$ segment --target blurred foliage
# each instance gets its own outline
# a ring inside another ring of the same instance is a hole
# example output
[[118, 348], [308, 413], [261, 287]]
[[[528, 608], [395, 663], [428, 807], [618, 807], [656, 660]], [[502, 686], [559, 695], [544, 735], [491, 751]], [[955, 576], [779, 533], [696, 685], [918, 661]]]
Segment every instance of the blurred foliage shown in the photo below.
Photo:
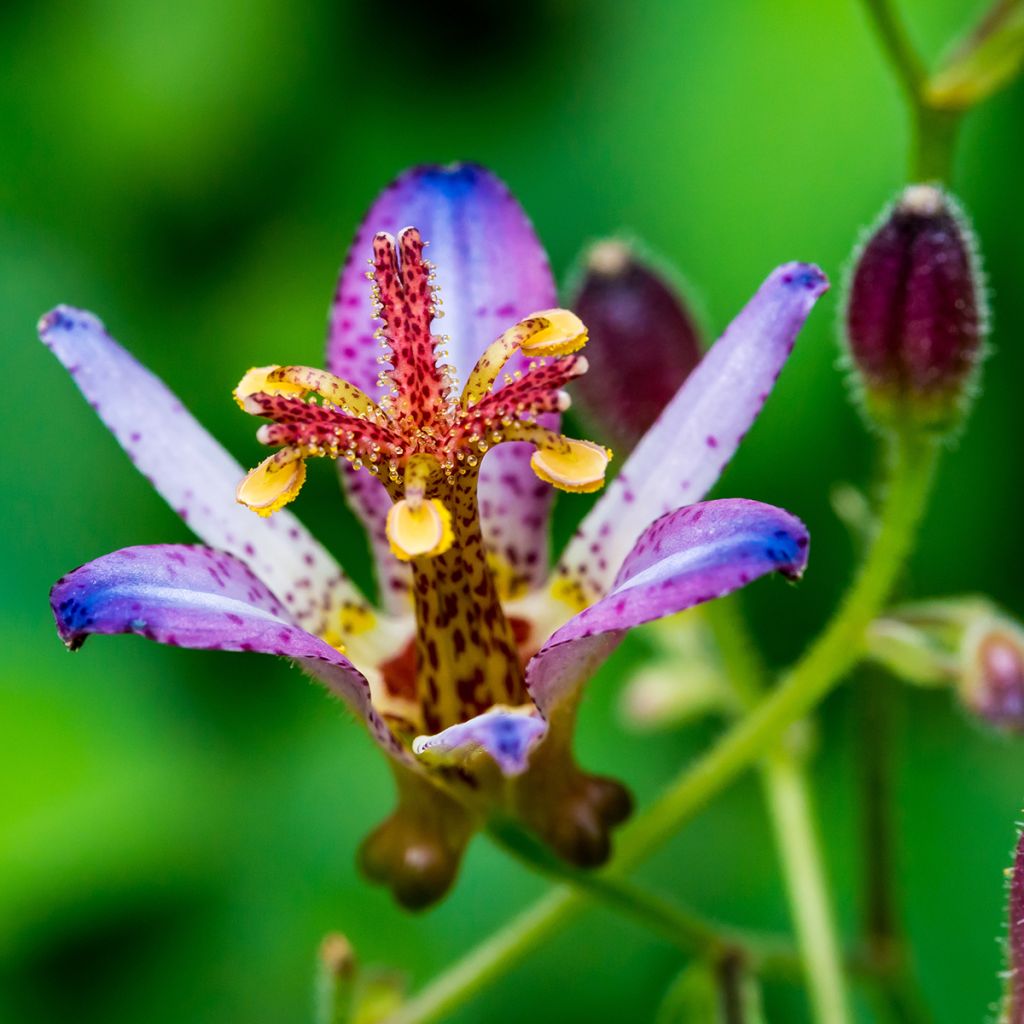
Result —
[[[561, 272], [587, 239], [627, 228], [675, 263], [699, 291], [711, 330], [720, 330], [773, 264], [795, 258], [818, 261], [837, 282], [856, 235], [903, 182], [908, 133], [897, 90], [854, 1], [711, 4], [677, 0], [387, 3], [91, 0], [70, 4], [17, 2], [0, 10], [0, 307], [7, 381], [31, 383], [17, 403], [0, 528], [9, 548], [0, 582], [4, 658], [0, 678], [0, 1019], [22, 1023], [303, 1021], [311, 1004], [314, 954], [324, 932], [344, 929], [365, 962], [388, 962], [421, 983], [543, 888], [483, 841], [475, 842], [455, 895], [430, 915], [409, 918], [354, 873], [354, 845], [391, 807], [390, 778], [359, 730], [295, 671], [265, 658], [159, 649], [139, 639], [97, 640], [72, 659], [55, 638], [45, 599], [50, 582], [73, 566], [121, 545], [187, 539], [188, 532], [132, 468], [33, 333], [37, 316], [61, 300], [95, 309], [117, 336], [166, 379], [245, 464], [255, 459], [251, 420], [238, 414], [228, 392], [247, 366], [274, 361], [319, 362], [327, 300], [354, 226], [379, 187], [409, 163], [469, 157], [491, 165], [519, 194]], [[940, 693], [911, 693], [899, 787], [902, 894], [927, 993], [941, 1024], [979, 1020], [996, 995], [1003, 870], [1024, 792], [1024, 746], [983, 735]], [[1019, 194], [1024, 88], [1018, 83], [968, 119], [955, 183], [981, 237], [995, 305], [994, 353], [971, 425], [946, 465], [908, 582], [909, 594], [982, 591], [1022, 615], [1019, 447], [1022, 432], [1024, 218]], [[827, 499], [835, 480], [867, 481], [873, 455], [836, 368], [835, 292], [814, 315], [765, 413], [717, 491], [784, 504], [807, 520], [814, 538], [811, 569], [800, 588], [762, 583], [748, 601], [769, 658], [782, 664], [822, 620], [848, 576], [854, 552]], [[649, 1020], [680, 965], [672, 949], [597, 910], [463, 1009], [457, 1020]], [[700, 908], [742, 925], [786, 927], [785, 898], [756, 787], [748, 780], [729, 791], [644, 871]], [[713, 734], [701, 725], [675, 737], [627, 734], [615, 719], [619, 684], [643, 649], [642, 637], [621, 649], [593, 686], [579, 735], [583, 762], [626, 779], [642, 802]], [[843, 691], [825, 706], [815, 783], [844, 932], [857, 926], [856, 718]], [[365, 545], [326, 465], [314, 466], [299, 511], [361, 583], [370, 584]], [[984, 6], [962, 0], [907, 0], [912, 35], [932, 61]], [[768, 985], [767, 1019], [804, 1020], [800, 995]], [[558, 506], [562, 538], [582, 508], [571, 496]]]

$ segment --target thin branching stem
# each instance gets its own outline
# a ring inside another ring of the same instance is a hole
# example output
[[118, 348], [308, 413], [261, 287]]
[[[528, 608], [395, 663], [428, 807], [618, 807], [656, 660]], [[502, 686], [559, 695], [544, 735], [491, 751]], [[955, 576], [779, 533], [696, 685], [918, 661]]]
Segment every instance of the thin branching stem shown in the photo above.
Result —
[[[861, 657], [867, 625], [882, 610], [910, 552], [930, 492], [939, 450], [936, 442], [907, 434], [891, 438], [888, 483], [876, 532], [865, 559], [846, 596], [827, 627], [775, 690], [758, 702], [750, 713], [728, 730], [708, 752], [676, 779], [653, 805], [624, 830], [615, 859], [604, 874], [621, 877], [661, 845], [747, 767], [765, 755], [780, 739], [789, 725], [802, 718], [840, 682]], [[588, 905], [585, 891], [564, 886], [557, 888], [463, 958], [410, 1001], [388, 1024], [427, 1024], [455, 1008], [579, 914]]]
[[[800, 758], [784, 740], [761, 761], [759, 769], [786, 883], [787, 894], [815, 1018], [820, 1024], [848, 1024], [850, 1018], [838, 937], [831, 905], [810, 787]], [[714, 634], [727, 673], [743, 708], [750, 709], [765, 692], [768, 677], [738, 602], [739, 594], [729, 598], [709, 604], [704, 612]]]

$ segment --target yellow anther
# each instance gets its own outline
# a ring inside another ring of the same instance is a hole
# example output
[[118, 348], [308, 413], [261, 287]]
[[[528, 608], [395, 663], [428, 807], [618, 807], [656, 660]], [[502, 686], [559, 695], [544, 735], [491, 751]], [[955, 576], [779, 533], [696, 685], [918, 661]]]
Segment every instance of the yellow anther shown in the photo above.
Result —
[[562, 439], [565, 443], [556, 447], [538, 448], [531, 457], [531, 467], [539, 478], [561, 490], [579, 493], [590, 493], [603, 487], [606, 469], [613, 455], [609, 449], [589, 441]]
[[[576, 351], [585, 345], [588, 337], [585, 326], [575, 314], [565, 309], [551, 309], [532, 314], [507, 330], [483, 352], [468, 378], [461, 397], [463, 407], [477, 402], [492, 389], [506, 363], [519, 350], [531, 357], [562, 356]], [[522, 377], [521, 370], [512, 375], [505, 374], [505, 383]]]
[[[300, 394], [311, 391], [329, 403], [336, 406], [353, 415], [376, 417], [382, 413], [378, 406], [365, 392], [341, 378], [323, 370], [302, 366], [281, 366], [269, 368], [268, 381], [273, 386], [298, 388]], [[279, 393], [293, 394], [292, 390]]]
[[532, 314], [526, 322], [539, 321], [542, 326], [522, 342], [522, 350], [525, 355], [542, 357], [567, 355], [579, 350], [586, 344], [588, 337], [586, 328], [580, 319], [571, 311], [559, 308], [547, 310]]
[[442, 554], [450, 548], [454, 538], [451, 514], [440, 500], [432, 499], [419, 503], [416, 508], [408, 501], [401, 499], [389, 510], [386, 521], [386, 531], [391, 549], [399, 560], [406, 561], [423, 556], [431, 557]]
[[306, 478], [305, 463], [294, 449], [283, 449], [262, 462], [243, 479], [236, 489], [236, 500], [262, 517], [268, 517], [295, 498], [299, 492]]
[[303, 386], [286, 381], [270, 380], [271, 375], [282, 368], [276, 365], [251, 368], [243, 377], [233, 392], [236, 401], [241, 408], [245, 409], [245, 399], [257, 393], [295, 397], [302, 397], [308, 389]]

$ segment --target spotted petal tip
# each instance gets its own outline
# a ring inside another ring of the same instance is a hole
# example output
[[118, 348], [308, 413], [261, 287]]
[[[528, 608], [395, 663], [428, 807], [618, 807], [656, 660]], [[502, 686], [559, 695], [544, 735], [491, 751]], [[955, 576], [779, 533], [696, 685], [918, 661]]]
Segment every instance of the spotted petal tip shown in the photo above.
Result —
[[806, 567], [809, 543], [808, 531], [799, 519], [782, 509], [745, 499], [723, 499], [681, 508], [658, 519], [645, 530], [627, 556], [609, 592], [558, 629], [528, 665], [527, 681], [531, 696], [545, 714], [582, 685], [628, 629], [723, 596], [775, 571], [796, 579]]
[[125, 548], [92, 561], [58, 580], [51, 592], [51, 605], [60, 638], [74, 650], [90, 635], [135, 634], [162, 644], [195, 649], [261, 653], [291, 658], [341, 699], [366, 723], [375, 739], [393, 756], [406, 762], [411, 760], [371, 704], [368, 682], [334, 646], [298, 626], [285, 607], [247, 565], [230, 554], [203, 547], [171, 544]]
[[105, 331], [104, 325], [96, 316], [86, 311], [66, 305], [59, 305], [39, 318], [37, 326], [38, 334], [41, 341], [48, 346], [52, 345], [55, 333], [59, 332], [66, 333], [78, 329]]
[[474, 753], [482, 749], [491, 757], [505, 776], [521, 775], [528, 767], [530, 753], [547, 732], [547, 724], [532, 707], [520, 708], [496, 706], [466, 722], [450, 727], [435, 735], [417, 737], [413, 744], [413, 752], [426, 763], [440, 765], [454, 765], [463, 762]]
[[775, 269], [704, 357], [635, 448], [617, 477], [581, 525], [559, 566], [570, 577], [579, 577], [586, 565], [588, 586], [599, 594], [606, 592], [629, 550], [646, 527], [659, 516], [699, 500], [713, 486], [762, 409], [816, 300], [829, 288], [823, 271], [811, 264], [792, 261]]

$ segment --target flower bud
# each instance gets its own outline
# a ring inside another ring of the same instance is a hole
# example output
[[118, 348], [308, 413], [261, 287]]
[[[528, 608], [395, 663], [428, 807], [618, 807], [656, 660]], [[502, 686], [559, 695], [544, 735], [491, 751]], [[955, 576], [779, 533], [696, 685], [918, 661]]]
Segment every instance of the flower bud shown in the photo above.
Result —
[[657, 417], [701, 358], [699, 333], [694, 320], [675, 288], [659, 270], [637, 255], [630, 243], [614, 239], [595, 243], [584, 256], [583, 270], [569, 303], [590, 332], [586, 355], [591, 369], [574, 382], [573, 389], [586, 417], [605, 432], [608, 441], [622, 454], [631, 449]]
[[960, 698], [969, 710], [1001, 731], [1017, 734], [1024, 733], [1024, 630], [1008, 619], [1000, 617], [980, 620], [967, 631], [963, 646], [963, 659], [959, 685]]
[[905, 681], [921, 686], [954, 686], [962, 704], [973, 715], [1002, 731], [1024, 735], [1024, 627], [988, 599], [980, 597], [960, 597], [921, 602], [894, 609], [873, 623], [867, 633], [868, 656]]
[[654, 658], [631, 677], [620, 698], [620, 713], [627, 728], [640, 732], [653, 732], [677, 728], [707, 715], [735, 713], [738, 709], [734, 687], [724, 671], [714, 636], [701, 609], [693, 609], [685, 613], [651, 623], [648, 628], [648, 639], [656, 653]]
[[873, 420], [887, 425], [912, 424], [920, 429], [946, 431], [960, 421], [974, 372], [980, 360], [986, 325], [985, 299], [972, 230], [955, 201], [937, 186], [924, 184], [907, 187], [858, 254], [849, 283], [845, 313], [845, 329], [851, 358], [862, 381], [867, 412]]
[[324, 937], [319, 949], [317, 980], [317, 1003], [316, 1016], [317, 1024], [340, 1024], [351, 1019], [355, 988], [358, 975], [358, 967], [354, 951], [346, 937], [340, 933], [330, 933]]
[[998, 1024], [1024, 1024], [1024, 831], [1018, 837], [1013, 866], [1007, 871], [1008, 887], [1008, 930], [1005, 945], [1006, 969], [1003, 976], [1005, 986]]

